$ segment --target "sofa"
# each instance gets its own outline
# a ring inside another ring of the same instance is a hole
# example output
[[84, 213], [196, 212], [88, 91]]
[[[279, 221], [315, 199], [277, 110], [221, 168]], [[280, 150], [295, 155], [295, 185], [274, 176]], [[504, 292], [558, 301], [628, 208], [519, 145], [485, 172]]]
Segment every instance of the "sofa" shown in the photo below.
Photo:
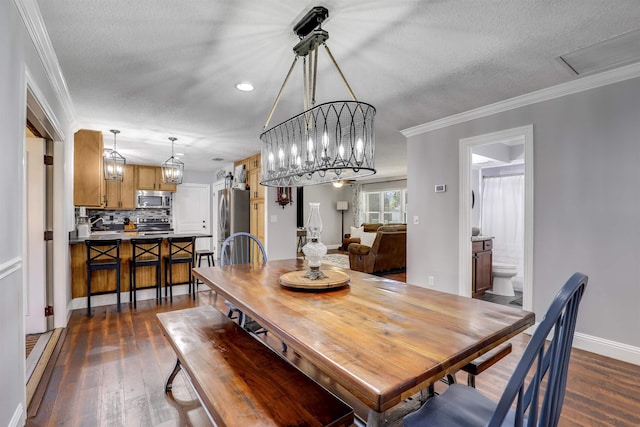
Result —
[[[355, 236], [351, 233], [345, 234], [343, 239], [341, 248], [340, 249], [344, 251], [348, 251], [348, 246], [352, 243], [361, 243], [361, 239], [359, 236]], [[370, 233], [375, 233], [379, 228], [385, 224], [379, 223], [363, 223], [361, 226], [363, 232]], [[352, 231], [356, 228], [351, 227]]]
[[376, 273], [388, 271], [402, 270], [406, 268], [406, 224], [397, 224], [395, 225], [385, 225], [381, 226], [377, 229], [375, 238], [371, 246], [355, 243], [350, 243], [348, 247], [350, 268], [352, 270], [368, 273]]

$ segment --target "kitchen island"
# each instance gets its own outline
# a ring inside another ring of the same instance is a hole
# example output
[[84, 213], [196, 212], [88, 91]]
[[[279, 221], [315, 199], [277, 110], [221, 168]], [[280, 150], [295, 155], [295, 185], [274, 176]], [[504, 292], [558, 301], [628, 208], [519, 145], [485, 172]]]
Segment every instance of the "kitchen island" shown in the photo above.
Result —
[[[132, 256], [132, 250], [130, 242], [132, 238], [146, 239], [163, 238], [161, 257], [169, 254], [167, 238], [172, 237], [183, 237], [210, 238], [211, 234], [197, 233], [173, 233], [151, 234], [139, 233], [135, 231], [125, 231], [121, 232], [114, 232], [95, 234], [87, 238], [80, 238], [72, 235], [69, 240], [70, 248], [72, 298], [87, 297], [87, 270], [86, 266], [87, 250], [84, 241], [89, 240], [100, 240], [121, 239], [120, 254], [121, 266], [120, 271], [121, 293], [129, 293], [129, 276], [130, 272], [129, 261]], [[103, 271], [94, 271], [91, 283], [93, 293], [108, 293], [115, 292], [116, 288], [113, 271]], [[136, 274], [137, 290], [155, 286], [155, 269], [150, 268], [138, 268]], [[188, 282], [189, 272], [187, 264], [173, 265], [174, 282]], [[164, 287], [164, 260], [161, 270], [161, 282]]]

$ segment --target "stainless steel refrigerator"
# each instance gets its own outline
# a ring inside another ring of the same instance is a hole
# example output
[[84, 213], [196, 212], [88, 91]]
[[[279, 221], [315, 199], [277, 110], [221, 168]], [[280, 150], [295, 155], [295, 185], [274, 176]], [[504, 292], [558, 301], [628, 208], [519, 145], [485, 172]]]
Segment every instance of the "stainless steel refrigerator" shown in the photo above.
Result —
[[250, 190], [227, 189], [223, 189], [218, 191], [218, 231], [217, 254], [221, 255], [221, 247], [226, 238], [237, 232], [250, 232]]

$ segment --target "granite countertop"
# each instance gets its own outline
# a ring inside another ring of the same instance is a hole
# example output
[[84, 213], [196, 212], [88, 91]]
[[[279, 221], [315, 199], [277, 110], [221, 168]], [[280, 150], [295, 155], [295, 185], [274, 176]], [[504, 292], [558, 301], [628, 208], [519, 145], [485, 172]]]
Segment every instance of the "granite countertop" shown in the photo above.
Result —
[[83, 243], [87, 240], [103, 240], [120, 239], [124, 242], [131, 240], [133, 238], [138, 238], [142, 239], [147, 238], [151, 239], [154, 238], [159, 238], [166, 239], [170, 237], [192, 237], [201, 238], [212, 237], [212, 234], [198, 233], [178, 233], [144, 234], [140, 234], [137, 232], [128, 231], [126, 232], [112, 232], [104, 234], [94, 234], [86, 238], [79, 238], [76, 236], [71, 235], [69, 239], [69, 244], [74, 244]]
[[474, 241], [484, 241], [494, 239], [494, 237], [492, 236], [472, 236], [471, 239], [472, 243]]

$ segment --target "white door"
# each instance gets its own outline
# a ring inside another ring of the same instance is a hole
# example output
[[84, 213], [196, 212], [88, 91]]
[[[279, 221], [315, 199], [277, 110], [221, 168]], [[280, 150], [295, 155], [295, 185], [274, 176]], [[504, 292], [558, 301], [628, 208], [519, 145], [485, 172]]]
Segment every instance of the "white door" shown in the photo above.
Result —
[[[198, 233], [211, 234], [210, 219], [211, 215], [210, 192], [210, 185], [206, 184], [182, 184], [177, 186], [177, 190], [174, 195], [173, 206], [174, 233]], [[207, 250], [211, 249], [211, 238], [198, 238], [196, 241], [196, 250]]]
[[44, 233], [45, 229], [45, 168], [44, 164], [45, 140], [40, 138], [26, 138], [27, 173], [26, 184], [27, 202], [26, 209], [27, 239], [26, 258], [24, 264], [26, 274], [25, 305], [25, 333], [29, 334], [46, 332], [45, 306], [46, 302], [46, 265]]

